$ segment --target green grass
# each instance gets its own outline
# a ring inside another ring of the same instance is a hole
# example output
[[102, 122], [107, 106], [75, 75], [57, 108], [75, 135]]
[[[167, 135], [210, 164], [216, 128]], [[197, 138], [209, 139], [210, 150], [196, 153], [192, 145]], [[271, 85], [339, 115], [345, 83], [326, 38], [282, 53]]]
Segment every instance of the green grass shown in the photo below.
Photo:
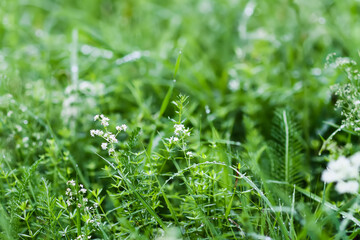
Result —
[[[84, 1], [2, 0], [0, 7], [0, 239], [89, 239], [161, 239], [358, 239], [359, 229], [358, 194], [338, 194], [333, 183], [326, 184], [320, 179], [329, 162], [360, 151], [357, 124], [360, 110], [357, 106], [359, 83], [355, 78], [357, 66], [345, 65], [335, 67], [325, 58], [332, 53], [358, 61], [359, 17], [360, 1], [252, 0], [177, 0], [171, 1], [149, 0], [90, 0]], [[105, 135], [90, 137], [91, 129], [115, 133], [117, 142], [109, 140]], [[93, 118], [102, 113], [111, 120], [106, 128]], [[346, 100], [346, 82], [351, 84], [351, 99]], [[339, 111], [334, 109], [337, 100], [344, 100]], [[109, 142], [105, 151], [100, 147], [103, 142]], [[116, 131], [124, 123], [129, 129]]]

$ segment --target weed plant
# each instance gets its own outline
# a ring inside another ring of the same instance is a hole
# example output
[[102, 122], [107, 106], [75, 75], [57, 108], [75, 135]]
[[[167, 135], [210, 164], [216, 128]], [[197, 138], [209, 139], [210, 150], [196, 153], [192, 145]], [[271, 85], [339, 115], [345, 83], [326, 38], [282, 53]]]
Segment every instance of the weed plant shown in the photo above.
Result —
[[360, 40], [358, 15], [359, 1], [228, 0], [170, 1], [146, 0], [71, 0], [2, 0], [0, 7], [0, 239], [283, 239], [360, 239], [359, 193], [360, 150], [359, 146], [360, 114], [359, 74], [357, 44]]

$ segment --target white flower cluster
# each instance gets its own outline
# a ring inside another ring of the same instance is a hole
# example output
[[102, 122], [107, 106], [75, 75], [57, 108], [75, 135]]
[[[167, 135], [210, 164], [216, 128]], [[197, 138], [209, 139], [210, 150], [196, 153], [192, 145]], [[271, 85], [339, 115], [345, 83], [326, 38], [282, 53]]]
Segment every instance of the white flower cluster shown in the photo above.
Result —
[[[94, 129], [90, 130], [90, 135], [93, 137], [98, 136], [103, 138], [106, 142], [105, 142], [101, 144], [101, 148], [104, 150], [108, 150], [109, 155], [113, 155], [115, 152], [115, 150], [113, 146], [114, 143], [118, 143], [117, 136], [121, 131], [126, 131], [128, 127], [125, 123], [120, 126], [116, 126], [116, 129], [117, 133], [115, 134], [111, 133], [113, 132], [108, 131], [106, 127], [109, 126], [109, 118], [105, 117], [102, 113], [101, 115], [95, 115], [94, 117], [94, 121], [100, 121], [100, 122], [105, 128], [105, 134], [102, 130]], [[110, 147], [107, 146], [110, 144]]]
[[105, 127], [109, 125], [109, 118], [105, 117], [102, 113], [101, 115], [95, 115], [94, 117], [94, 121], [100, 120], [101, 124]]
[[327, 183], [332, 182], [336, 182], [335, 188], [337, 192], [341, 194], [346, 193], [357, 193], [359, 189], [359, 184], [360, 152], [358, 152], [348, 158], [341, 156], [335, 161], [331, 161], [328, 165], [326, 170], [322, 174], [322, 181]]
[[119, 141], [116, 139], [116, 135], [111, 133], [112, 132], [106, 132], [103, 136], [104, 139], [109, 143], [116, 143]]
[[335, 67], [341, 67], [345, 65], [356, 65], [356, 62], [347, 57], [337, 57], [334, 64], [335, 64]]
[[341, 114], [344, 118], [342, 121], [342, 125], [355, 131], [360, 131], [360, 94], [357, 87], [352, 84], [348, 83], [347, 84], [339, 85], [339, 84], [332, 86], [333, 91], [335, 91], [335, 95], [337, 95], [338, 99], [335, 105], [337, 109], [341, 109]]
[[90, 130], [90, 134], [92, 137], [97, 136], [103, 136], [104, 132], [100, 130], [96, 129], [97, 130], [92, 129], [94, 130]]
[[194, 153], [190, 151], [189, 151], [185, 154], [190, 158], [194, 157]]
[[352, 66], [356, 66], [357, 64], [355, 61], [347, 57], [338, 57], [337, 58], [336, 53], [330, 53], [326, 58], [326, 68], [340, 68], [345, 67], [345, 69], [346, 71], [351, 69], [346, 69], [347, 67]]
[[171, 137], [167, 139], [170, 145], [175, 143], [179, 141], [182, 137], [190, 136], [190, 129], [185, 127], [183, 124], [174, 124], [174, 135], [176, 136], [171, 136]]
[[[66, 205], [69, 207], [74, 204], [74, 202], [79, 200], [79, 195], [77, 194], [79, 193], [84, 194], [88, 191], [87, 190], [82, 184], [79, 184], [80, 190], [79, 189], [78, 193], [76, 191], [72, 191], [72, 190], [70, 187], [75, 187], [76, 184], [74, 180], [71, 180], [67, 182], [67, 185], [70, 186], [66, 190], [65, 195], [69, 197], [68, 198], [66, 201]], [[83, 202], [88, 202], [88, 199], [84, 197], [81, 198]], [[79, 202], [78, 205], [79, 209], [81, 206], [81, 205]]]
[[66, 198], [65, 204], [68, 210], [73, 209], [72, 205], [73, 206], [77, 206], [75, 207], [79, 210], [76, 211], [83, 211], [84, 216], [87, 216], [86, 222], [91, 224], [95, 227], [99, 227], [101, 223], [100, 218], [101, 220], [101, 216], [100, 216], [96, 213], [96, 209], [98, 206], [97, 202], [92, 205], [94, 206], [88, 206], [89, 204], [89, 199], [88, 199], [85, 194], [89, 191], [81, 184], [80, 183], [78, 188], [76, 188], [76, 184], [74, 180], [71, 180], [66, 183], [68, 187], [65, 192]]
[[67, 185], [75, 186], [76, 185], [74, 180], [69, 180], [67, 183]]
[[176, 137], [171, 136], [168, 140], [170, 145], [171, 144], [172, 144], [179, 141], [179, 139], [180, 138]]
[[327, 60], [327, 66], [331, 68], [342, 70], [346, 75], [347, 79], [347, 83], [336, 84], [331, 87], [332, 91], [337, 95], [336, 108], [341, 110], [341, 114], [344, 118], [342, 121], [342, 128], [346, 127], [353, 130], [353, 131], [360, 132], [360, 94], [358, 84], [359, 79], [360, 81], [360, 72], [356, 62], [348, 58], [336, 57], [335, 53], [328, 55]]
[[174, 129], [174, 134], [178, 136], [180, 135], [180, 136], [184, 135], [185, 136], [190, 136], [190, 132], [189, 128], [184, 128], [186, 127], [182, 124], [176, 124], [174, 125], [175, 131]]
[[126, 126], [128, 125], [123, 124], [120, 126], [116, 126], [116, 130], [120, 132], [121, 131], [126, 131], [128, 127]]
[[85, 235], [79, 235], [76, 239], [76, 240], [80, 240], [91, 239], [91, 236], [88, 236], [87, 239]]

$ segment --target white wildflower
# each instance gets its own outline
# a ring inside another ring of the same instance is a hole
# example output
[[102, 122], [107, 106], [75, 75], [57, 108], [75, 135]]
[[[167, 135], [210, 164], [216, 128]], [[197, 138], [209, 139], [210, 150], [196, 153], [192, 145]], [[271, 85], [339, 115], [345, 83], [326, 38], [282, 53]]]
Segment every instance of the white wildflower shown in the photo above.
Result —
[[116, 138], [116, 136], [110, 132], [108, 132], [103, 135], [103, 136], [107, 142], [108, 141], [110, 143], [117, 143], [118, 141]]
[[92, 138], [93, 137], [95, 136], [95, 130], [90, 130], [90, 134]]
[[105, 117], [102, 113], [101, 115], [95, 115], [94, 117], [94, 121], [100, 120], [101, 124], [106, 127], [107, 126], [109, 125], [108, 120], [109, 122], [109, 118]]
[[210, 107], [207, 105], [206, 104], [205, 109], [206, 114], [210, 114], [211, 112]]
[[356, 65], [356, 62], [352, 61], [350, 58], [344, 57], [338, 57], [337, 59], [336, 57], [335, 66], [337, 67], [342, 66], [347, 64], [351, 64]]
[[338, 182], [335, 187], [336, 191], [341, 194], [346, 193], [353, 193], [353, 194], [357, 193], [359, 189], [359, 185], [358, 181], [353, 180], [351, 181], [346, 181], [348, 182], [340, 181]]
[[22, 127], [19, 125], [15, 125], [16, 130], [19, 132], [23, 131], [22, 130]]
[[70, 185], [75, 186], [75, 181], [73, 180], [69, 180], [67, 183], [67, 185]]
[[331, 161], [328, 165], [327, 170], [324, 171], [322, 175], [322, 180], [325, 182], [333, 182], [337, 181], [344, 180], [349, 177], [357, 177], [358, 174], [357, 171], [354, 171], [354, 167], [353, 169], [350, 162], [345, 156], [341, 156], [335, 161]]
[[331, 171], [325, 170], [322, 174], [322, 178], [321, 176], [322, 181], [327, 183], [334, 182], [342, 179], [340, 178], [342, 177], [340, 177], [335, 173]]
[[354, 154], [349, 158], [350, 160], [350, 161], [355, 168], [358, 169], [360, 166], [360, 152], [358, 152]]
[[335, 188], [337, 192], [341, 194], [346, 193], [354, 193], [358, 192], [359, 186], [359, 178], [360, 156], [360, 151], [348, 158], [344, 157], [345, 156], [340, 156], [337, 160], [329, 162], [327, 169], [322, 173], [322, 181], [327, 183], [332, 182], [336, 182]]
[[107, 148], [108, 143], [102, 143], [101, 146], [102, 149], [104, 150], [108, 149]]
[[185, 128], [183, 124], [175, 124], [174, 126], [175, 130], [174, 132], [176, 136], [177, 135], [178, 135], [183, 132], [184, 128]]
[[188, 155], [190, 158], [194, 156], [193, 152], [189, 151], [185, 154]]
[[97, 136], [103, 136], [104, 134], [104, 132], [100, 130], [96, 129], [97, 130], [92, 129], [91, 131], [90, 129], [90, 134], [92, 137]]
[[80, 240], [84, 238], [84, 235], [79, 235], [76, 239], [76, 240]]
[[87, 189], [83, 188], [82, 188], [78, 191], [81, 193], [85, 194], [87, 191]]
[[106, 127], [107, 126], [109, 125], [108, 120], [109, 122], [109, 118], [105, 117], [104, 116], [101, 120], [101, 124]]
[[189, 128], [184, 128], [186, 127], [182, 124], [175, 124], [174, 127], [175, 128], [174, 133], [177, 136], [190, 136], [190, 132]]
[[115, 153], [115, 152], [114, 148], [109, 148], [108, 152], [110, 156], [111, 155]]
[[112, 134], [110, 134], [107, 139], [110, 143], [117, 143], [118, 141], [116, 138], [116, 136]]
[[128, 127], [126, 124], [122, 124], [121, 127], [123, 131], [126, 131]]
[[122, 124], [121, 126], [116, 126], [116, 130], [119, 131], [126, 131], [128, 127], [126, 124]]
[[184, 131], [184, 135], [189, 136], [190, 136], [190, 130], [189, 129], [185, 129]]
[[178, 137], [174, 137], [172, 136], [168, 139], [169, 143], [170, 144], [177, 142], [179, 139]]

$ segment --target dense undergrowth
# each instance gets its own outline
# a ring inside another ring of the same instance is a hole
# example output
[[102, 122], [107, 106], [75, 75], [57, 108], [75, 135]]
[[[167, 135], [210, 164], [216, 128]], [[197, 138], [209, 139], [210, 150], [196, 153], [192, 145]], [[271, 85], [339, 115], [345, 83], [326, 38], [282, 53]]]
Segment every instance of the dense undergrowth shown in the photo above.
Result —
[[360, 157], [359, 151], [360, 107], [358, 56], [360, 2], [347, 0], [298, 1], [288, 0], [261, 1], [255, 0], [178, 0], [174, 1], [142, 0], [89, 0], [85, 1], [5, 0], [0, 3], [0, 239], [357, 239], [360, 234], [359, 197], [359, 179]]

